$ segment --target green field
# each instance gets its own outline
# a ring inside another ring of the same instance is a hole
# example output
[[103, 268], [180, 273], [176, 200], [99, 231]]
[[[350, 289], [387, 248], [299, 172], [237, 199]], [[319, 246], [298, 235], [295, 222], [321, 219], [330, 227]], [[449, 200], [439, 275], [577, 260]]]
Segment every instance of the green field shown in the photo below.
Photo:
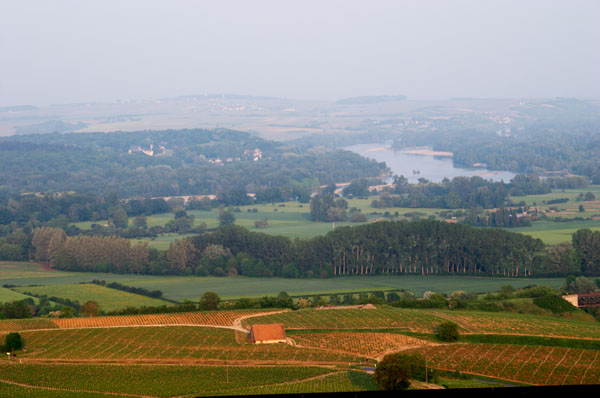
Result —
[[[310, 207], [309, 203], [289, 202], [282, 203], [250, 205], [246, 206], [240, 206], [240, 212], [235, 212], [236, 224], [252, 230], [274, 235], [280, 235], [292, 238], [308, 238], [325, 234], [336, 227], [361, 224], [347, 222], [325, 223], [315, 223], [310, 220]], [[378, 197], [372, 197], [368, 199], [348, 199], [349, 208], [355, 207], [360, 209], [369, 221], [381, 218], [387, 212], [393, 214], [398, 211], [399, 215], [396, 219], [410, 219], [404, 214], [414, 212], [424, 213], [426, 216], [435, 215], [444, 209], [385, 208], [377, 209], [370, 207], [371, 202]], [[207, 228], [217, 228], [219, 224], [218, 219], [218, 208], [208, 211], [191, 210], [186, 213], [195, 217], [194, 225], [206, 224]], [[186, 235], [180, 235], [167, 233], [154, 238], [134, 240], [148, 242], [150, 247], [166, 250], [171, 242]], [[158, 226], [163, 226], [174, 217], [173, 213], [164, 213], [147, 216], [147, 227]], [[107, 224], [107, 220], [100, 221], [75, 223], [75, 225], [84, 230], [90, 229], [93, 223], [103, 225]], [[269, 224], [266, 228], [256, 229], [255, 222], [266, 218]], [[253, 212], [254, 208], [258, 212]]]
[[[508, 229], [513, 232], [523, 233], [542, 240], [546, 244], [556, 244], [561, 242], [570, 241], [572, 233], [581, 228], [590, 228], [594, 230], [600, 230], [600, 186], [595, 185], [584, 189], [553, 190], [550, 194], [510, 197], [516, 203], [524, 201], [529, 205], [536, 203], [541, 211], [555, 206], [558, 210], [546, 214], [549, 218], [558, 217], [569, 218], [582, 217], [590, 219], [584, 221], [562, 222], [536, 221], [529, 227]], [[361, 223], [340, 222], [334, 223], [317, 223], [310, 221], [310, 204], [295, 202], [240, 206], [240, 212], [235, 212], [236, 224], [255, 231], [292, 238], [310, 238], [327, 233], [336, 227], [356, 225]], [[412, 219], [405, 214], [417, 212], [423, 213], [425, 217], [433, 216], [440, 220], [439, 213], [449, 209], [433, 208], [372, 208], [371, 203], [377, 196], [366, 199], [347, 199], [349, 208], [355, 207], [360, 209], [370, 222], [383, 218], [387, 211], [394, 220]], [[218, 209], [207, 211], [191, 210], [187, 214], [195, 216], [195, 226], [205, 223], [209, 229], [218, 227]], [[164, 233], [155, 238], [134, 239], [134, 241], [148, 242], [150, 247], [166, 250], [173, 241], [189, 235], [180, 235], [172, 233]], [[163, 226], [174, 217], [172, 213], [164, 213], [146, 217], [148, 226]], [[579, 194], [592, 191], [599, 199], [593, 202], [580, 202], [575, 200]], [[91, 222], [81, 222], [76, 224], [80, 229], [90, 229], [92, 223], [107, 224], [107, 220]], [[569, 202], [552, 205], [545, 205], [548, 200], [568, 197]], [[265, 219], [269, 222], [266, 228], [256, 229], [254, 222]], [[581, 203], [585, 206], [585, 212], [579, 212], [577, 208]]]
[[17, 301], [29, 298], [31, 296], [27, 296], [9, 289], [2, 287], [0, 287], [0, 303], [6, 302]]
[[[402, 289], [411, 291], [421, 297], [425, 291], [433, 291], [441, 293], [450, 293], [457, 290], [480, 293], [498, 291], [501, 286], [509, 284], [516, 288], [533, 284], [559, 288], [564, 282], [564, 278], [493, 278], [489, 277], [392, 275], [351, 276], [322, 279], [304, 279], [233, 277], [160, 276], [120, 274], [80, 273], [53, 271], [44, 271], [38, 265], [30, 263], [0, 263], [0, 285], [11, 284], [20, 286], [39, 285], [70, 285], [82, 282], [89, 282], [94, 279], [103, 279], [109, 282], [115, 281], [128, 286], [142, 287], [149, 290], [160, 290], [166, 298], [178, 301], [186, 299], [197, 300], [207, 291], [213, 291], [225, 299], [244, 297], [261, 297], [267, 295], [275, 295], [284, 290], [294, 296], [380, 290], [391, 290]], [[24, 277], [17, 271], [22, 266]]]
[[[574, 202], [580, 193], [592, 192], [596, 195], [597, 199], [600, 199], [600, 185], [591, 185], [586, 188], [574, 189], [552, 189], [552, 192], [548, 194], [538, 195], [516, 196], [511, 196], [511, 200], [516, 203], [523, 201], [528, 205], [533, 205], [534, 202], [540, 206], [549, 200], [564, 198], [568, 198], [570, 202], [553, 205], [549, 205], [560, 207], [572, 202]], [[586, 202], [577, 202], [585, 205]]]
[[600, 220], [585, 220], [583, 221], [555, 222], [549, 221], [538, 221], [533, 223], [532, 226], [506, 229], [512, 232], [516, 232], [528, 235], [538, 239], [541, 239], [544, 243], [552, 245], [564, 242], [571, 242], [573, 233], [574, 233], [579, 229], [588, 228], [594, 231], [600, 231]]
[[89, 300], [97, 302], [103, 311], [111, 311], [116, 310], [130, 306], [136, 307], [149, 306], [172, 305], [172, 303], [165, 301], [102, 286], [94, 284], [61, 284], [57, 285], [21, 287], [15, 289], [23, 293], [27, 292], [37, 295], [45, 295], [49, 297], [56, 297], [68, 299], [74, 301], [78, 301], [82, 304]]

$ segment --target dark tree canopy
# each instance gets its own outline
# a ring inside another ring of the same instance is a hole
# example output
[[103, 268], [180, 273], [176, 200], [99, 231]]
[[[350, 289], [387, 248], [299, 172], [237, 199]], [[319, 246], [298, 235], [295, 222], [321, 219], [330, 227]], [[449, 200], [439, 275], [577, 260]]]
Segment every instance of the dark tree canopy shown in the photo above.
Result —
[[219, 305], [221, 301], [220, 297], [215, 293], [211, 291], [204, 293], [199, 302], [199, 309], [207, 311], [217, 310]]
[[441, 324], [437, 327], [437, 335], [439, 339], [443, 341], [450, 342], [457, 341], [459, 337], [458, 325], [456, 323], [448, 321]]
[[417, 379], [424, 380], [426, 371], [426, 362], [424, 357], [420, 354], [415, 354], [397, 353], [384, 356], [386, 357], [377, 366], [374, 376], [374, 380], [379, 387], [384, 390], [403, 390], [409, 388], [411, 379]]
[[15, 350], [19, 350], [23, 348], [25, 343], [20, 334], [16, 332], [11, 332], [6, 335], [5, 342], [5, 349], [9, 352], [11, 352]]

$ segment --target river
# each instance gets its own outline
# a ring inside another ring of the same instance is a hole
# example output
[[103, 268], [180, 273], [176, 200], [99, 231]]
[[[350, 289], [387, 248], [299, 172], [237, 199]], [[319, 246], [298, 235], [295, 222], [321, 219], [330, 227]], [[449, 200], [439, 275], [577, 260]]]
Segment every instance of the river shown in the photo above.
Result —
[[[435, 182], [439, 182], [446, 178], [450, 179], [460, 176], [479, 176], [486, 179], [496, 181], [503, 180], [508, 183], [516, 174], [508, 171], [491, 171], [482, 167], [472, 168], [465, 168], [455, 167], [451, 157], [451, 153], [440, 152], [439, 154], [444, 156], [435, 156], [428, 153], [434, 153], [426, 148], [404, 148], [400, 150], [391, 150], [391, 143], [382, 143], [378, 144], [359, 144], [341, 148], [343, 149], [357, 153], [365, 157], [374, 159], [380, 162], [385, 162], [395, 175], [403, 175], [412, 183], [417, 183], [419, 178], [425, 178], [430, 181]], [[427, 154], [416, 154], [413, 152], [425, 153]]]

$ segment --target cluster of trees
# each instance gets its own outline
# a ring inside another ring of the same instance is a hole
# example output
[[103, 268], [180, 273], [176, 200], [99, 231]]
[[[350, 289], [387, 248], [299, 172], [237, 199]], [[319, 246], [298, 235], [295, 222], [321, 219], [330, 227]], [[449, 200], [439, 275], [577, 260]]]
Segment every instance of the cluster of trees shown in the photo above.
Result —
[[34, 254], [34, 258], [38, 261], [50, 263], [53, 268], [76, 271], [110, 272], [123, 273], [127, 272], [136, 273], [141, 273], [149, 261], [149, 250], [147, 244], [141, 242], [132, 246], [130, 240], [124, 238], [100, 236], [87, 236], [67, 237], [64, 231], [59, 228], [48, 228], [44, 227], [33, 230], [32, 247]]
[[[434, 221], [422, 221], [414, 222], [399, 221], [395, 222], [381, 222], [353, 227], [340, 227], [326, 235], [307, 240], [291, 240], [284, 237], [252, 232], [237, 226], [222, 228], [211, 234], [206, 234], [190, 239], [197, 255], [213, 245], [231, 251], [230, 259], [237, 258], [241, 252], [256, 262], [257, 267], [265, 267], [267, 272], [262, 275], [271, 274], [277, 276], [300, 277], [386, 273], [434, 274], [459, 273], [489, 275], [524, 276], [532, 274], [533, 259], [543, 248], [542, 242], [520, 234], [515, 234], [502, 230], [476, 229], [465, 226]], [[222, 259], [229, 268], [224, 272], [245, 275], [251, 270], [242, 267], [234, 268], [239, 262]], [[200, 262], [191, 258], [187, 266], [192, 267]]]
[[321, 221], [328, 222], [350, 221], [353, 222], [363, 222], [367, 221], [366, 215], [362, 214], [360, 209], [356, 208], [352, 208], [348, 209], [348, 202], [343, 198], [335, 198], [332, 192], [328, 192], [321, 195], [317, 195], [312, 198], [310, 204], [310, 210], [311, 220], [317, 222]]
[[82, 194], [72, 193], [10, 194], [4, 189], [0, 194], [0, 224], [6, 225], [14, 222], [22, 224], [30, 222], [35, 224], [50, 222], [51, 226], [58, 226], [65, 227], [68, 223], [114, 219], [116, 224], [123, 228], [127, 226], [123, 221], [123, 214], [127, 217], [134, 217], [140, 215], [150, 215], [172, 211], [172, 207], [163, 199], [131, 199], [127, 201], [122, 201], [117, 194], [113, 193], [96, 194], [92, 193]]
[[483, 212], [483, 208], [473, 207], [467, 213], [464, 222], [469, 225], [485, 227], [494, 227], [507, 228], [528, 226], [532, 224], [529, 218], [523, 216], [523, 208], [500, 208], [495, 211]]
[[439, 183], [434, 183], [426, 181], [416, 184], [409, 184], [407, 179], [403, 176], [394, 176], [394, 188], [389, 192], [383, 193], [378, 200], [372, 200], [372, 207], [376, 208], [399, 207], [456, 209], [463, 208], [481, 207], [487, 209], [503, 207], [511, 204], [510, 195], [518, 195], [541, 194], [550, 192], [550, 185], [535, 175], [518, 175], [509, 183], [489, 181], [477, 176], [471, 177], [456, 177], [451, 180], [445, 179]]
[[211, 233], [174, 241], [166, 251], [147, 247], [146, 243], [133, 244], [130, 240], [112, 236], [84, 236], [70, 237], [60, 228], [35, 228], [24, 248], [17, 245], [22, 260], [30, 256], [37, 261], [49, 263], [52, 267], [69, 271], [226, 276], [239, 275], [262, 277], [282, 276], [291, 278], [304, 277], [326, 277], [338, 275], [399, 273], [404, 274], [470, 274], [508, 276], [600, 274], [600, 231], [580, 230], [573, 234], [573, 241], [545, 247], [540, 240], [503, 230], [471, 228], [465, 225], [426, 220], [412, 222], [404, 221], [379, 222], [352, 227], [339, 227], [325, 235], [306, 240], [301, 240], [255, 232], [233, 225], [224, 226]]

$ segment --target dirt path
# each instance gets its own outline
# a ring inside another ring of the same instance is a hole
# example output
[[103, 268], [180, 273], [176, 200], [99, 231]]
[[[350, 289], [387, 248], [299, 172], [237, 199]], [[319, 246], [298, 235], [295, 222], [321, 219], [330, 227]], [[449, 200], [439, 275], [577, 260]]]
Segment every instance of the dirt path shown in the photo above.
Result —
[[0, 379], [0, 383], [22, 387], [26, 388], [46, 390], [55, 391], [61, 391], [77, 393], [92, 393], [108, 395], [119, 396], [131, 397], [148, 398], [160, 398], [155, 396], [135, 394], [125, 393], [109, 392], [105, 391], [87, 390], [70, 389], [54, 387], [40, 386], [23, 383], [16, 382], [10, 380]]
[[347, 366], [349, 362], [331, 361], [289, 360], [257, 360], [247, 359], [239, 360], [231, 359], [227, 360], [223, 359], [180, 359], [176, 358], [154, 359], [68, 359], [42, 358], [33, 358], [21, 357], [20, 360], [23, 364], [33, 363], [52, 364], [62, 364], [85, 365], [93, 364], [124, 365], [182, 365], [205, 366], [236, 366], [240, 367], [265, 366], [288, 366], [295, 367], [299, 366], [334, 367]]
[[274, 311], [270, 312], [255, 314], [243, 316], [235, 319], [233, 323], [233, 327], [241, 331], [247, 332], [247, 329], [243, 328], [242, 325], [242, 321], [246, 319], [276, 314], [282, 313], [291, 311], [289, 309], [285, 309], [285, 310]]
[[233, 326], [209, 325], [199, 324], [177, 324], [157, 324], [135, 325], [124, 325], [102, 326], [71, 327], [57, 328], [34, 329], [26, 330], [21, 330], [18, 332], [27, 332], [50, 331], [58, 331], [92, 329], [107, 329], [122, 328], [163, 327], [197, 327], [214, 328], [234, 330], [245, 332], [248, 331], [242, 328], [236, 328]]

